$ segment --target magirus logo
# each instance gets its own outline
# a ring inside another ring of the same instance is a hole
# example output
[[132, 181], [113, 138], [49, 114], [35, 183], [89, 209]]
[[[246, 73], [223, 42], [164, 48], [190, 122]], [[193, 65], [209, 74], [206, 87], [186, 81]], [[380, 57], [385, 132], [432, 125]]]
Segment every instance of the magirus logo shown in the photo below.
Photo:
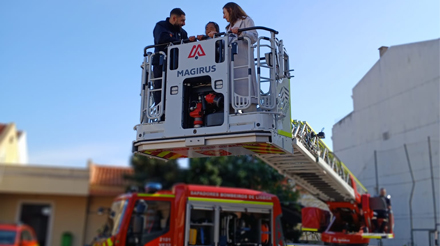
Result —
[[188, 58], [193, 58], [198, 59], [198, 57], [203, 56], [205, 56], [206, 55], [201, 45], [199, 44], [195, 45], [194, 45], [191, 50], [189, 54]]

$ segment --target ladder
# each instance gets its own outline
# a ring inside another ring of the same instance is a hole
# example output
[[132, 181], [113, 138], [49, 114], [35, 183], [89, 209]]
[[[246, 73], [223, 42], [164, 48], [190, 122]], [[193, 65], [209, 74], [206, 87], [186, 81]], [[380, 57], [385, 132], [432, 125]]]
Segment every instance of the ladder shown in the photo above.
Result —
[[316, 197], [324, 201], [349, 201], [355, 199], [355, 193], [353, 187], [352, 182], [356, 183], [357, 192], [360, 194], [366, 193], [366, 189], [355, 177], [349, 170], [324, 143], [323, 141], [318, 138], [316, 133], [307, 122], [295, 121], [292, 121], [292, 139], [293, 153], [286, 152], [284, 155], [271, 154], [273, 155], [256, 155], [262, 160], [269, 165], [276, 169], [282, 174], [292, 179], [299, 185], [307, 190]]

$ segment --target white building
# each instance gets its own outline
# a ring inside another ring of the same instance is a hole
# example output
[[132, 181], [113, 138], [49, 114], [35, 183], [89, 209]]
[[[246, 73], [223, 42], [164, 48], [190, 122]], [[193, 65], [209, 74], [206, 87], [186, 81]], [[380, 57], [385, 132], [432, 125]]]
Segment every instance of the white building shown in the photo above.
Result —
[[27, 141], [26, 132], [17, 130], [15, 123], [4, 124], [0, 123], [0, 163], [19, 165], [27, 164], [28, 160]]
[[[411, 217], [412, 223], [414, 245], [434, 245], [432, 231], [440, 228], [439, 175], [440, 95], [440, 39], [421, 42], [380, 48], [380, 58], [353, 89], [353, 111], [333, 126], [333, 144], [335, 153], [353, 172], [366, 187], [372, 195], [376, 195], [377, 189], [384, 186], [392, 197], [392, 207], [395, 219], [395, 239], [384, 241], [383, 245], [411, 245]], [[410, 210], [410, 201], [413, 184], [410, 169], [411, 168], [415, 184], [412, 199], [412, 217]]]

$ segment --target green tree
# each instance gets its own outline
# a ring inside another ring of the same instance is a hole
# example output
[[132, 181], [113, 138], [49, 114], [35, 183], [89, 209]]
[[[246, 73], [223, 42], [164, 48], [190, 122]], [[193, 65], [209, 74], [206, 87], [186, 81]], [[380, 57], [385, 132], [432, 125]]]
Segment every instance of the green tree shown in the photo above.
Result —
[[184, 177], [185, 175], [185, 182], [189, 184], [193, 184], [212, 185], [217, 186], [221, 185], [222, 180], [219, 175], [219, 171], [218, 167], [219, 163], [216, 158], [195, 158], [190, 160], [189, 165], [189, 169], [184, 171], [185, 172]]
[[276, 170], [260, 160], [252, 156], [230, 156], [226, 157], [196, 158], [190, 160], [186, 183], [213, 185], [218, 185], [226, 187], [238, 187], [264, 191], [278, 196], [281, 201], [294, 202], [298, 199], [298, 194], [292, 190], [293, 188], [283, 175], [279, 174]]
[[135, 172], [132, 175], [126, 176], [127, 179], [132, 180], [142, 187], [149, 182], [157, 182], [162, 184], [163, 189], [169, 189], [176, 183], [184, 181], [183, 174], [176, 160], [172, 160], [167, 162], [157, 159], [150, 158], [140, 155], [132, 155], [130, 162]]

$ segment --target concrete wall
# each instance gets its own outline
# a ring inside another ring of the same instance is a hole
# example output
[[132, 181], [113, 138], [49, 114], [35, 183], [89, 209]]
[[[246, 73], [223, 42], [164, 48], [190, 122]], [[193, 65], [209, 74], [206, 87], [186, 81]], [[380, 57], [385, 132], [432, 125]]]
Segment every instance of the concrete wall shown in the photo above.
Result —
[[28, 164], [28, 157], [27, 140], [27, 136], [26, 132], [22, 131], [20, 135], [17, 139], [18, 155], [18, 163], [21, 164]]
[[46, 194], [75, 195], [88, 195], [89, 185], [89, 173], [87, 169], [67, 169], [43, 167], [31, 166], [22, 166], [0, 165], [0, 192], [11, 193], [23, 193]]
[[18, 221], [20, 214], [20, 210], [21, 204], [26, 203], [36, 204], [45, 203], [51, 204], [51, 213], [49, 223], [47, 246], [60, 245], [61, 237], [64, 232], [69, 232], [73, 234], [73, 246], [83, 246], [86, 218], [87, 197], [83, 196], [55, 196], [51, 195], [11, 194], [0, 193], [0, 221], [10, 222], [14, 222]]
[[[378, 164], [378, 171], [379, 187], [386, 187], [388, 192], [392, 197], [393, 209], [396, 221], [396, 239], [385, 241], [384, 245], [402, 245], [410, 243], [410, 222], [409, 203], [412, 181], [404, 144], [408, 153], [416, 184], [413, 200], [413, 228], [434, 228], [434, 213], [430, 166], [430, 152], [428, 142], [428, 135], [431, 141], [431, 156], [434, 169], [434, 173], [437, 213], [440, 218], [439, 194], [440, 190], [439, 181], [440, 171], [439, 167], [440, 115], [440, 76], [439, 47], [440, 39], [390, 47], [380, 59], [353, 89], [353, 97], [354, 111], [333, 126], [333, 144], [335, 153], [350, 169], [367, 188], [371, 194], [376, 194], [375, 159]], [[429, 245], [428, 232], [416, 232], [414, 236], [416, 245]]]

